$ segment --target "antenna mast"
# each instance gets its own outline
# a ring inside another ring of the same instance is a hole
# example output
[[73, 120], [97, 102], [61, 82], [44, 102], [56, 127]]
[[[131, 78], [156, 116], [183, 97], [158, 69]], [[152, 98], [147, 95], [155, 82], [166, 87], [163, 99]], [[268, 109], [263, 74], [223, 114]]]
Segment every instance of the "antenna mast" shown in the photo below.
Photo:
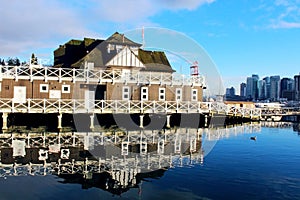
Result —
[[145, 47], [145, 43], [144, 32], [144, 25], [142, 28], [142, 49], [146, 48]]

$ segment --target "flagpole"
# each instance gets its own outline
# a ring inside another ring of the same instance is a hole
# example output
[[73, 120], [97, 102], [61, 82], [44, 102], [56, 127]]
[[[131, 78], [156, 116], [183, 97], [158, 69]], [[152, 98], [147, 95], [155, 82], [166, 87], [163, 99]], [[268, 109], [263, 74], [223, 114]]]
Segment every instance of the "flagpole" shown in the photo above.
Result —
[[145, 43], [144, 34], [144, 25], [142, 28], [142, 49], [146, 48], [145, 47]]

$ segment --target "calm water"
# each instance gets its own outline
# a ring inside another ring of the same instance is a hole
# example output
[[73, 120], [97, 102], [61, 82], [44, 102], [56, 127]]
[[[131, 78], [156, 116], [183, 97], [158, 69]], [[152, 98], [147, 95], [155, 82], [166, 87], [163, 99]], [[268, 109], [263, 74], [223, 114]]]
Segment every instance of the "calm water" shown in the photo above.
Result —
[[[119, 186], [109, 185], [107, 175], [93, 175], [93, 179], [83, 179], [81, 175], [71, 177], [67, 175], [62, 175], [58, 176], [55, 171], [45, 176], [39, 175], [24, 175], [12, 176], [8, 175], [0, 178], [0, 199], [109, 199], [113, 198], [120, 199], [230, 199], [300, 199], [300, 137], [297, 132], [293, 131], [293, 127], [283, 128], [257, 127], [255, 129], [247, 127], [237, 127], [227, 129], [219, 135], [219, 139], [210, 152], [204, 157], [203, 162], [197, 157], [191, 164], [187, 156], [183, 160], [181, 165], [179, 160], [173, 160], [173, 167], [167, 166], [162, 170], [158, 170], [152, 173], [146, 173], [136, 175], [136, 184], [133, 184], [129, 187], [123, 187], [121, 195], [116, 192], [112, 189]], [[205, 138], [209, 138], [207, 134], [203, 133], [203, 148], [205, 145]], [[8, 162], [10, 156], [2, 153], [2, 163], [5, 158], [3, 156], [8, 156], [6, 162]], [[250, 136], [257, 136], [257, 141], [250, 140]], [[2, 173], [6, 169], [4, 163], [1, 166]], [[23, 160], [23, 165], [26, 166], [26, 161]]]

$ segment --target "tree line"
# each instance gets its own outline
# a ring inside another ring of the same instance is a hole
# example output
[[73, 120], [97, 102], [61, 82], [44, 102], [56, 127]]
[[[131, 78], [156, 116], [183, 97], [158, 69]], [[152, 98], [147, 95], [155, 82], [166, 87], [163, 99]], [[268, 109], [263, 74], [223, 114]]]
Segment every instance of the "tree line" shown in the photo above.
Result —
[[[0, 57], [0, 65], [6, 66], [4, 65], [11, 66], [15, 66], [26, 65], [29, 63], [25, 61], [23, 61], [21, 62], [19, 58], [15, 57], [16, 58], [9, 57], [5, 60], [6, 59], [1, 59]], [[38, 64], [38, 60], [36, 56], [33, 54], [32, 53], [31, 60], [31, 64], [36, 64], [34, 65]]]

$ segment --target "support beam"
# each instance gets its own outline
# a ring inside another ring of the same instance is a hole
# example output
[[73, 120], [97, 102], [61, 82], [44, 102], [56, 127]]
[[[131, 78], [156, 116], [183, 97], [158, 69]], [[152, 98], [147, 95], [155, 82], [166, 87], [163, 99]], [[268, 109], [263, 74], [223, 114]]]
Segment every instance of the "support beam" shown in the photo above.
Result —
[[144, 128], [143, 123], [143, 121], [144, 115], [140, 115], [140, 126], [138, 127], [143, 128]]
[[167, 115], [167, 121], [166, 126], [167, 128], [171, 128], [170, 123], [170, 121], [171, 115]]
[[62, 128], [62, 113], [59, 113], [58, 117], [57, 115], [58, 119], [58, 125], [57, 127], [60, 131]]
[[2, 114], [3, 124], [2, 129], [3, 131], [8, 129], [7, 124], [8, 113], [4, 113]]
[[93, 132], [94, 131], [94, 127], [95, 129], [94, 124], [94, 114], [91, 114], [90, 117], [90, 128]]

